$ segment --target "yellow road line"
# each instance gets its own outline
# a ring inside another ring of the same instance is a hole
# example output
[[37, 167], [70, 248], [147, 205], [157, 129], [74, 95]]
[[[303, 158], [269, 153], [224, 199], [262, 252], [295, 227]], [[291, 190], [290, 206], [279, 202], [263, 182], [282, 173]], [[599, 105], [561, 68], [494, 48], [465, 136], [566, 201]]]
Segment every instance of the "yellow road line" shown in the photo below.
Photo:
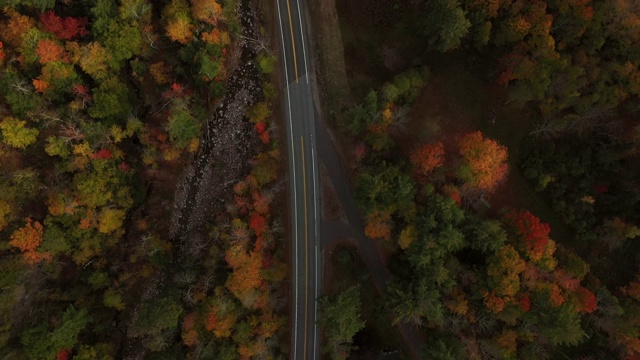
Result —
[[290, 25], [293, 52], [294, 64], [296, 79], [296, 83], [298, 83], [298, 72], [296, 54], [295, 43], [293, 29], [292, 22], [290, 5], [289, 0], [287, 0], [288, 14]]
[[307, 353], [307, 333], [308, 325], [307, 327], [308, 317], [308, 291], [309, 287], [308, 285], [309, 281], [308, 266], [308, 220], [307, 211], [308, 213], [307, 204], [306, 174], [305, 162], [304, 141], [302, 135], [301, 138], [301, 151], [302, 155], [303, 177], [304, 208], [305, 230], [305, 276], [306, 280], [305, 285], [305, 310], [304, 353], [303, 359], [306, 359]]

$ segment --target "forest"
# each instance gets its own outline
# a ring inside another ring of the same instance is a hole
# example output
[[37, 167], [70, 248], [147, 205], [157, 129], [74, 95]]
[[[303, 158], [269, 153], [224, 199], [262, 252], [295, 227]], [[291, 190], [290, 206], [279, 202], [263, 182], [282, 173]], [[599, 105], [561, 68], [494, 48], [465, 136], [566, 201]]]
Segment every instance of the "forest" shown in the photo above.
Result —
[[[371, 282], [368, 274], [350, 279], [323, 301], [344, 306], [343, 318], [323, 324], [328, 334], [342, 329], [340, 342], [326, 349], [331, 359], [360, 358], [396, 330], [366, 324], [381, 322], [371, 311], [384, 312], [392, 325], [407, 324], [418, 330], [425, 343], [419, 355], [425, 359], [637, 359], [640, 355], [640, 248], [637, 243], [640, 232], [640, 105], [637, 81], [640, 69], [640, 7], [637, 1], [544, 0], [530, 1], [440, 0], [391, 4], [374, 0], [348, 2], [336, 0], [332, 11], [319, 4], [316, 10], [327, 13], [314, 24], [322, 53], [320, 59], [329, 123], [339, 130], [351, 171], [356, 197], [365, 222], [365, 234], [386, 256], [391, 279], [378, 300], [359, 292]], [[341, 250], [336, 267], [341, 268], [340, 258], [358, 250]], [[404, 358], [413, 358], [404, 344]], [[330, 37], [331, 31], [340, 31], [341, 37]], [[354, 326], [338, 327], [345, 321]]]
[[[422, 359], [640, 359], [640, 76], [640, 2], [633, 0], [441, 0], [419, 1], [354, 0], [309, 0], [313, 41], [310, 45], [324, 118], [319, 125], [333, 128], [364, 225], [361, 230], [383, 260], [390, 278], [383, 287], [375, 287], [363, 254], [352, 239], [339, 239], [332, 252], [323, 254], [324, 294], [317, 300], [322, 359], [368, 359], [378, 355], [414, 358], [405, 328], [418, 334]], [[290, 357], [289, 218], [283, 126], [279, 43], [273, 2], [241, 0], [0, 0], [0, 359], [284, 359]]]
[[123, 0], [56, 1], [52, 0], [0, 0], [0, 220], [0, 359], [226, 359], [283, 358], [287, 351], [287, 291], [282, 282], [287, 274], [280, 195], [282, 191], [281, 151], [270, 108], [276, 93], [271, 77], [276, 57], [261, 44], [266, 35], [261, 31], [264, 7], [248, 1], [222, 0], [167, 1]]

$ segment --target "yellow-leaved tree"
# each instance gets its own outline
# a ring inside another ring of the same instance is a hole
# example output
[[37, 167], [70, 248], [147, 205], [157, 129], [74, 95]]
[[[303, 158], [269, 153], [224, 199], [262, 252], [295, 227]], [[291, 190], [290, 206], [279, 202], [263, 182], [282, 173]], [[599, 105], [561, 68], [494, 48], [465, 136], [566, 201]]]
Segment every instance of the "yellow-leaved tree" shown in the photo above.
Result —
[[191, 13], [189, 6], [185, 0], [172, 0], [170, 4], [163, 10], [163, 17], [166, 24], [166, 33], [171, 40], [184, 44], [188, 43], [192, 40], [194, 32], [194, 25], [191, 18]]
[[125, 211], [118, 209], [114, 209], [104, 208], [101, 212], [98, 219], [98, 228], [99, 232], [107, 234], [116, 231], [121, 228], [124, 220], [125, 215]]
[[38, 129], [34, 129], [25, 127], [26, 123], [27, 122], [13, 117], [5, 117], [0, 124], [0, 129], [2, 133], [2, 139], [4, 143], [12, 147], [20, 149], [24, 149], [35, 142], [39, 133]]
[[221, 19], [222, 15], [222, 7], [219, 3], [214, 0], [191, 0], [191, 9], [194, 20], [206, 22], [215, 25]]

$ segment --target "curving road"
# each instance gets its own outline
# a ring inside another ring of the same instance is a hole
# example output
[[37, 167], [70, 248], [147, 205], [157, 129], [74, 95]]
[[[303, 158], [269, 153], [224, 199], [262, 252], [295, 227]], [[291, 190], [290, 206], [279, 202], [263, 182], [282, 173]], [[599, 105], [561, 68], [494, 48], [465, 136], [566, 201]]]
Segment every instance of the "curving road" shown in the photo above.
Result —
[[284, 103], [289, 151], [289, 179], [291, 195], [292, 223], [292, 271], [291, 275], [293, 300], [292, 304], [291, 359], [302, 360], [319, 358], [319, 336], [316, 320], [316, 299], [320, 293], [318, 218], [318, 184], [315, 137], [315, 110], [310, 81], [310, 59], [307, 59], [307, 43], [306, 6], [302, 0], [276, 0], [278, 20], [283, 58], [285, 85]]

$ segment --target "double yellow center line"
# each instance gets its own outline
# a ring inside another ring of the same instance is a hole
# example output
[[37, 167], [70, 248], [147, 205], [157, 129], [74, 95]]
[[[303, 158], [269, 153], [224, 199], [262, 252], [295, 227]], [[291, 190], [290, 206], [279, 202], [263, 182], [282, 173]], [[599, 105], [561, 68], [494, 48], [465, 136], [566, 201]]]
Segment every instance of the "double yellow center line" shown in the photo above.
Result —
[[289, 19], [291, 36], [293, 52], [295, 75], [296, 83], [298, 83], [298, 71], [296, 55], [296, 51], [294, 34], [293, 29], [291, 12], [289, 0], [287, 0], [288, 15]]

